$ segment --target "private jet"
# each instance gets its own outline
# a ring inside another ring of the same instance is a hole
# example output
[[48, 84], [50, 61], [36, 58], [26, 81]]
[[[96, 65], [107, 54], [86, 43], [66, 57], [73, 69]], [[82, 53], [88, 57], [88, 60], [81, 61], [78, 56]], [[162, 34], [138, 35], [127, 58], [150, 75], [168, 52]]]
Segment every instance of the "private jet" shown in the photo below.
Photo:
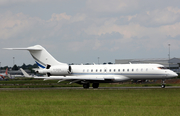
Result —
[[38, 73], [47, 75], [47, 77], [36, 77], [38, 78], [42, 78], [45, 80], [60, 80], [57, 82], [68, 81], [71, 83], [77, 83], [83, 85], [83, 88], [89, 88], [91, 83], [93, 88], [97, 88], [99, 87], [99, 83], [114, 83], [132, 80], [137, 79], [135, 80], [154, 79], [161, 79], [162, 81], [161, 87], [165, 89], [165, 85], [164, 80], [179, 76], [176, 73], [170, 70], [165, 68], [163, 65], [159, 64], [118, 64], [98, 65], [71, 65], [57, 61], [47, 50], [40, 45], [36, 45], [31, 47], [23, 48], [6, 48], [4, 49], [17, 50], [28, 50], [34, 59], [37, 64], [39, 68], [37, 71]]

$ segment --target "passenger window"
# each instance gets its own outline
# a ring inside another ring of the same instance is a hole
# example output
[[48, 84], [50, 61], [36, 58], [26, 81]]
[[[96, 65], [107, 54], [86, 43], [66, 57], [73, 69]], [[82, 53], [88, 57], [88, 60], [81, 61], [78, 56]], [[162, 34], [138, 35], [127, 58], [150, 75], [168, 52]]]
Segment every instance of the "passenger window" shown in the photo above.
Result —
[[101, 72], [102, 72], [101, 68], [100, 71]]
[[120, 69], [118, 69], [118, 72], [120, 72]]
[[85, 69], [83, 69], [83, 72], [85, 72]]
[[89, 72], [89, 69], [87, 69], [87, 72]]
[[109, 72], [111, 72], [111, 69], [109, 69]]
[[91, 69], [91, 72], [93, 72], [93, 69]]
[[96, 72], [98, 72], [98, 69], [96, 69]]
[[114, 69], [114, 73], [116, 70], [117, 69]]
[[126, 69], [123, 69], [123, 73], [125, 70]]
[[132, 69], [132, 73], [134, 70], [135, 69]]
[[140, 70], [143, 71], [143, 69]]
[[135, 70], [138, 72], [138, 69]]
[[129, 72], [129, 69], [126, 70]]
[[104, 72], [106, 72], [106, 69], [104, 69]]
[[148, 71], [148, 68], [145, 70]]

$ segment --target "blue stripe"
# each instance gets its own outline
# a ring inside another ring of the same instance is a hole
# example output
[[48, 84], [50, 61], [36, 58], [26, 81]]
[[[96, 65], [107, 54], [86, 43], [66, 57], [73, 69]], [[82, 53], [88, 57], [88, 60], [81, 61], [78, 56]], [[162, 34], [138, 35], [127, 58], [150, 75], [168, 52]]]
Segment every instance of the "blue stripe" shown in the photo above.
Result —
[[45, 67], [36, 61], [35, 61], [38, 66], [42, 68], [46, 68]]

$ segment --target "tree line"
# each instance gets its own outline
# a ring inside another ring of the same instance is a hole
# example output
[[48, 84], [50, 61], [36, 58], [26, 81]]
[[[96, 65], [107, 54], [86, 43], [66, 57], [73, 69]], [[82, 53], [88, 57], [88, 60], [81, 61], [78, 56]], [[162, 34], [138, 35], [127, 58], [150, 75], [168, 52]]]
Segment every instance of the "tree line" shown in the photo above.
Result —
[[36, 63], [32, 65], [33, 64], [28, 64], [27, 66], [24, 62], [22, 66], [17, 66], [16, 63], [13, 67], [9, 67], [7, 66], [1, 67], [1, 70], [4, 70], [8, 68], [8, 69], [15, 70], [19, 70], [20, 68], [25, 69], [27, 69], [31, 71], [32, 72], [34, 71], [31, 69], [36, 68], [38, 68], [38, 65]]

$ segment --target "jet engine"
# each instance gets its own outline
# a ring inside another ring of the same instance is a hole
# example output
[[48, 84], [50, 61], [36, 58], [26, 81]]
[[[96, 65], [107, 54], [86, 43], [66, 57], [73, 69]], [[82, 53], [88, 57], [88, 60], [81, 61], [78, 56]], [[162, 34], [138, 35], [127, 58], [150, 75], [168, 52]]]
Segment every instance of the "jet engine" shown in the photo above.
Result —
[[47, 74], [47, 76], [65, 76], [71, 74], [71, 72], [72, 70], [70, 65], [59, 65], [55, 66], [47, 65], [46, 69], [41, 69], [36, 72], [42, 74]]

